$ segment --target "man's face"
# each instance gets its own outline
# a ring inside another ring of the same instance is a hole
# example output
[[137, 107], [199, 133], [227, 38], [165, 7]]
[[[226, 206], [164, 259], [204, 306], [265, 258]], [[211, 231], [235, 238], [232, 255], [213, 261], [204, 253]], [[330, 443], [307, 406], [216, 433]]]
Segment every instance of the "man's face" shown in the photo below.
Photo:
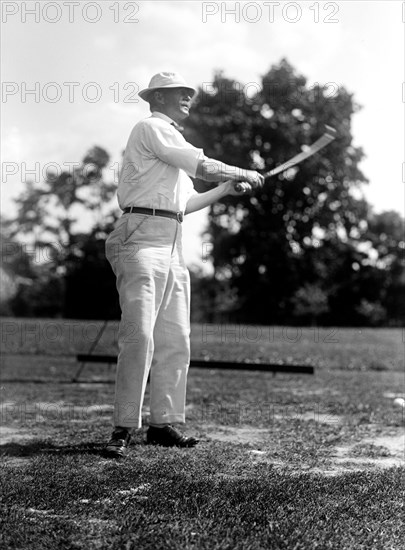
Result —
[[162, 105], [162, 111], [176, 122], [180, 122], [188, 117], [192, 98], [192, 92], [186, 88], [173, 88], [171, 89], [161, 90], [164, 102]]

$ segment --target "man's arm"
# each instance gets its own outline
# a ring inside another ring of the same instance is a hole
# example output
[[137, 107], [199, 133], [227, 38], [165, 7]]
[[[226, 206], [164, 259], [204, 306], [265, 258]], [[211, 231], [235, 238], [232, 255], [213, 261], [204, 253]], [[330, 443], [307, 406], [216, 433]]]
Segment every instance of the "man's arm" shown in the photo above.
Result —
[[246, 170], [238, 167], [227, 165], [215, 159], [204, 157], [202, 149], [198, 149], [186, 141], [183, 136], [169, 125], [163, 124], [161, 120], [157, 119], [153, 121], [146, 119], [150, 122], [143, 124], [143, 141], [148, 150], [153, 152], [159, 159], [168, 164], [184, 170], [189, 175], [210, 182], [223, 182], [227, 180], [231, 180], [235, 182], [248, 182], [253, 188], [262, 187], [264, 180], [264, 176], [253, 170]]
[[221, 184], [217, 187], [203, 193], [198, 193], [191, 196], [187, 203], [185, 214], [188, 214], [197, 211], [206, 207], [217, 201], [227, 195], [241, 195], [252, 190], [252, 186], [245, 182], [240, 183], [240, 191], [236, 191], [235, 189], [233, 180], [228, 180]]
[[254, 188], [263, 186], [264, 181], [264, 177], [255, 170], [247, 170], [237, 167], [228, 165], [214, 159], [210, 159], [201, 160], [198, 165], [196, 173], [197, 178], [210, 182], [222, 182], [226, 180], [230, 180], [234, 182], [242, 182], [244, 181], [250, 184]]

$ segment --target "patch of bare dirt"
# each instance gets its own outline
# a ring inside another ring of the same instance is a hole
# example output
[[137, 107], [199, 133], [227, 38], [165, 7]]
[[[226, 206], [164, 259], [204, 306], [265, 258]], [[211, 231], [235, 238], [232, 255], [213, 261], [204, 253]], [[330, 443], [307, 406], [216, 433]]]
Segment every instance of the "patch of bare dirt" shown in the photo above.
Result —
[[[327, 476], [341, 475], [349, 472], [405, 466], [405, 437], [401, 430], [396, 432], [391, 431], [384, 435], [380, 434], [373, 438], [365, 438], [352, 445], [334, 447], [326, 467], [314, 467], [304, 466], [300, 469], [296, 469], [296, 473], [317, 473]], [[230, 426], [206, 425], [206, 436], [208, 440], [239, 444], [248, 444], [259, 447], [246, 451], [253, 463], [265, 463], [277, 468], [285, 468], [290, 466], [279, 460], [274, 460], [265, 449], [268, 442], [269, 430], [254, 428], [250, 426], [240, 426], [236, 427]], [[313, 417], [307, 419], [313, 420]]]

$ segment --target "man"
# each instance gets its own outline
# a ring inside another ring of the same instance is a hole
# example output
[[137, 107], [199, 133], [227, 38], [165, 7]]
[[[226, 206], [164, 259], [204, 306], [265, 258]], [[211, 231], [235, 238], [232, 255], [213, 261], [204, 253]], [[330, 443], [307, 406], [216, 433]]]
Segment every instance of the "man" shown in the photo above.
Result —
[[[182, 253], [182, 225], [183, 215], [203, 208], [229, 194], [236, 195], [263, 185], [263, 176], [254, 171], [237, 168], [206, 157], [201, 149], [196, 148], [186, 141], [179, 130], [179, 124], [188, 117], [192, 98], [196, 92], [178, 73], [161, 72], [153, 76], [147, 88], [139, 92], [139, 96], [150, 104], [152, 115], [134, 126], [125, 151], [118, 187], [118, 202], [124, 213], [106, 241], [106, 254], [116, 276], [122, 314], [118, 337], [119, 348], [114, 409], [114, 430], [106, 448], [107, 456], [122, 457], [127, 454], [132, 428], [141, 428], [141, 413], [147, 380], [150, 372], [150, 422], [146, 437], [147, 443], [167, 446], [192, 447], [198, 443], [197, 438], [184, 436], [174, 425], [185, 423], [186, 378], [190, 359], [190, 288], [189, 275]], [[222, 184], [200, 195], [194, 190], [190, 176]], [[236, 189], [235, 182], [240, 182]]]

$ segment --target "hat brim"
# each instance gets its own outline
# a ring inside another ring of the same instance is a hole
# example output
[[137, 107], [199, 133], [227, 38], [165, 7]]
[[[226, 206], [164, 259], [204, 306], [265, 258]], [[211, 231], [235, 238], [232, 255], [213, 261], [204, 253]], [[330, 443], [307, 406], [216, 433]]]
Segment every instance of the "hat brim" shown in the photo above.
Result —
[[148, 102], [149, 100], [149, 96], [155, 91], [168, 89], [179, 88], [184, 88], [191, 91], [192, 93], [192, 97], [196, 94], [196, 90], [193, 88], [179, 84], [171, 84], [169, 85], [156, 87], [143, 89], [139, 92], [138, 93], [139, 97]]

